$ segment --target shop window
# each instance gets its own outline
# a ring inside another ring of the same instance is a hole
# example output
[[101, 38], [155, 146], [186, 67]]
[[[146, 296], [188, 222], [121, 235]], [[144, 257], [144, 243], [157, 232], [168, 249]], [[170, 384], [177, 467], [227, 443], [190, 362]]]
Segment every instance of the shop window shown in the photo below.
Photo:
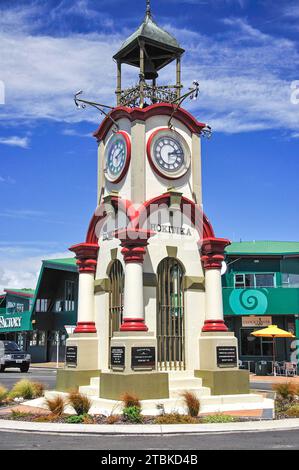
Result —
[[30, 346], [37, 346], [38, 342], [38, 332], [36, 331], [32, 331], [30, 334]]
[[20, 313], [24, 312], [24, 304], [13, 302], [9, 301], [8, 303], [7, 301], [7, 311], [10, 313]]
[[240, 348], [242, 356], [272, 356], [273, 352], [273, 344], [272, 339], [266, 338], [261, 338], [251, 335], [252, 332], [257, 330], [253, 328], [241, 328], [240, 333]]
[[48, 311], [49, 299], [37, 299], [36, 302], [36, 306], [35, 308], [36, 312], [46, 312]]
[[46, 342], [46, 332], [44, 331], [38, 331], [38, 346], [45, 346]]
[[235, 274], [235, 288], [239, 288], [243, 289], [253, 287], [253, 288], [270, 287], [275, 287], [275, 273], [249, 273], [247, 274]]
[[283, 287], [287, 287], [298, 288], [299, 286], [299, 274], [287, 273], [282, 273], [282, 285]]
[[65, 283], [65, 311], [74, 311], [75, 307], [75, 285], [74, 281], [66, 280]]

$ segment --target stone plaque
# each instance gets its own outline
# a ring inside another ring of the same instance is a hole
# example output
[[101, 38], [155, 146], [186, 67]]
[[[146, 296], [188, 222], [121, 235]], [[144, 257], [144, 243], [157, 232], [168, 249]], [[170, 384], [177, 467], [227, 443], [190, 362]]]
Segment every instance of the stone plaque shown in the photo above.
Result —
[[76, 367], [77, 365], [77, 346], [67, 346], [66, 349], [66, 364], [71, 366]]
[[237, 367], [237, 351], [235, 346], [218, 346], [216, 347], [217, 355], [217, 366], [220, 367]]
[[155, 368], [155, 347], [132, 347], [131, 356], [131, 364], [132, 368]]
[[125, 347], [118, 347], [114, 346], [112, 347], [111, 348], [111, 354], [110, 358], [111, 360], [111, 366], [120, 367], [124, 367], [125, 365]]

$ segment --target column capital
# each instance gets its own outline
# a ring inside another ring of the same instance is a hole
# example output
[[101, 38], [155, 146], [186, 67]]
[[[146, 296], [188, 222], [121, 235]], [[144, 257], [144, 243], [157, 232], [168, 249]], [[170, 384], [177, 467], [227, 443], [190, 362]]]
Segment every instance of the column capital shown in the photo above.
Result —
[[230, 241], [228, 239], [216, 238], [207, 238], [202, 241], [201, 246], [201, 259], [205, 270], [212, 269], [221, 269], [222, 263], [225, 257], [224, 252], [226, 246], [230, 245]]
[[121, 240], [122, 252], [125, 263], [143, 263], [146, 252], [146, 248], [148, 244], [148, 241], [151, 236], [155, 235], [155, 232], [149, 230], [137, 229], [126, 229], [115, 232], [115, 237]]
[[97, 260], [99, 247], [98, 244], [90, 243], [79, 243], [81, 244], [74, 245], [69, 248], [69, 250], [75, 253], [77, 260], [77, 264], [80, 275], [82, 273], [90, 273], [95, 274], [97, 265]]

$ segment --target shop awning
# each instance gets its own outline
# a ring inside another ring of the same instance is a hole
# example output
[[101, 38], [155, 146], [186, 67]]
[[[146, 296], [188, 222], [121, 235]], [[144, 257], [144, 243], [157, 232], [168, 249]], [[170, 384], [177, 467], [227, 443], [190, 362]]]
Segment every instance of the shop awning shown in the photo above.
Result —
[[18, 332], [23, 331], [28, 331], [32, 330], [31, 315], [30, 311], [11, 313], [6, 311], [6, 309], [0, 309], [0, 333]]

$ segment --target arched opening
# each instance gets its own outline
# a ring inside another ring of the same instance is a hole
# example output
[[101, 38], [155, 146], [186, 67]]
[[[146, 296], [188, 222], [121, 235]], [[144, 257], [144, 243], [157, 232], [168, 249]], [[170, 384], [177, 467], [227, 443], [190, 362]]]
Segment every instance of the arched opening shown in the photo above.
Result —
[[109, 275], [110, 284], [109, 293], [109, 344], [114, 332], [120, 331], [120, 327], [122, 323], [123, 308], [124, 286], [124, 271], [121, 263], [119, 260], [115, 260], [112, 264], [110, 268]]
[[158, 364], [159, 370], [185, 370], [185, 332], [184, 309], [184, 275], [185, 271], [181, 263], [176, 258], [168, 257], [159, 262], [157, 273], [157, 334]]

